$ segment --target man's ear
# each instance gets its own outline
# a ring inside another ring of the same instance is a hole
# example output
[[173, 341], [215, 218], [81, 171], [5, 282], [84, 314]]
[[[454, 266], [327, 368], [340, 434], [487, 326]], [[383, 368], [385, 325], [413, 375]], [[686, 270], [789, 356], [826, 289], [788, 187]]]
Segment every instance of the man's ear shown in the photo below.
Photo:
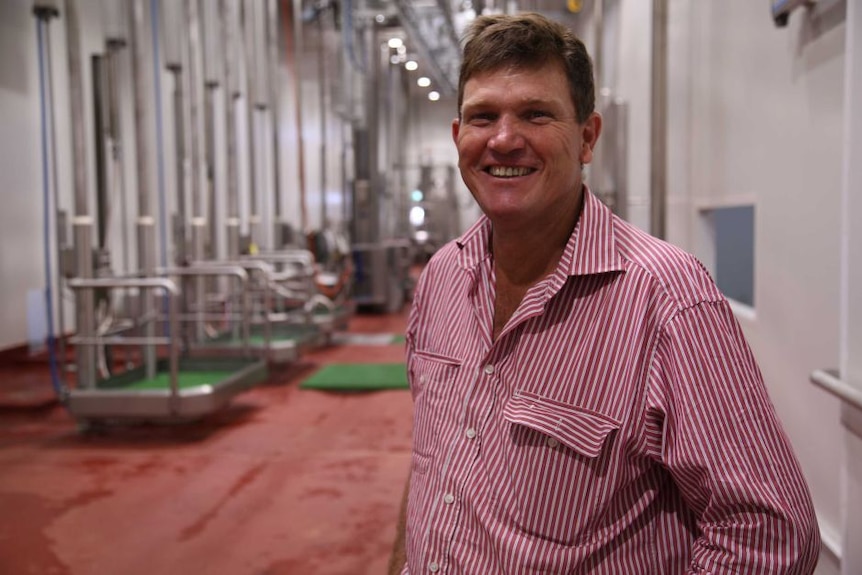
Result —
[[602, 128], [602, 116], [597, 112], [593, 112], [581, 126], [583, 143], [579, 155], [580, 164], [588, 164], [592, 161], [593, 155], [593, 151], [600, 136]]
[[453, 141], [457, 144], [460, 127], [460, 120], [456, 117], [452, 122], [452, 135]]

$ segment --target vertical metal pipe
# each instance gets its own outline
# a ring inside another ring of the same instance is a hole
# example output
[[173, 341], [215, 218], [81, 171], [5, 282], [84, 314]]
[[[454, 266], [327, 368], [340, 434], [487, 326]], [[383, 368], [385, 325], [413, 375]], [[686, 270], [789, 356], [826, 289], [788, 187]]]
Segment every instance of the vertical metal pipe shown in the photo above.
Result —
[[322, 11], [318, 16], [318, 76], [320, 119], [320, 186], [321, 218], [320, 223], [321, 229], [327, 229], [327, 184], [326, 180], [327, 168], [327, 156], [326, 133], [327, 125], [326, 102], [326, 87], [327, 81], [325, 59], [325, 31], [323, 23], [324, 15]]
[[256, 131], [255, 126], [256, 115], [254, 111], [255, 93], [253, 27], [253, 17], [252, 0], [245, 0], [242, 4], [242, 24], [240, 28], [243, 62], [245, 67], [246, 93], [245, 104], [246, 102], [247, 157], [249, 192], [249, 228], [253, 251], [260, 244], [260, 209], [258, 193], [257, 170], [257, 162], [255, 140]]
[[[65, 6], [66, 20], [67, 55], [69, 74], [69, 89], [70, 115], [72, 123], [72, 161], [74, 188], [74, 203], [75, 215], [73, 221], [75, 248], [77, 264], [77, 276], [84, 279], [93, 278], [92, 237], [92, 219], [89, 215], [86, 174], [86, 138], [84, 126], [84, 110], [78, 14], [75, 0], [66, 0]], [[82, 290], [76, 299], [76, 324], [78, 334], [83, 337], [95, 336], [95, 319], [94, 296], [92, 290]], [[77, 355], [78, 383], [84, 387], [95, 385], [95, 347], [83, 345], [77, 347]]]
[[[93, 277], [93, 248], [92, 244], [93, 226], [92, 216], [86, 215], [75, 215], [72, 223], [74, 239], [77, 277], [84, 279], [89, 279]], [[89, 289], [77, 290], [76, 299], [77, 335], [83, 338], [89, 338], [95, 336], [96, 332], [95, 311], [95, 295], [93, 290]], [[96, 387], [96, 348], [91, 345], [81, 345], [76, 346], [77, 372], [77, 378], [78, 386], [85, 389]]]
[[[186, 24], [188, 28], [187, 40], [188, 44], [188, 69], [190, 136], [191, 219], [191, 258], [195, 261], [205, 260], [206, 229], [207, 225], [205, 216], [200, 174], [201, 163], [199, 121], [199, 87], [203, 81], [201, 46], [201, 27], [198, 0], [185, 0]], [[204, 316], [204, 303], [205, 277], [194, 277], [192, 283], [194, 291], [193, 299], [196, 316], [195, 333], [198, 342], [203, 338], [205, 329]]]
[[[57, 162], [55, 123], [56, 119], [54, 105], [52, 51], [49, 18], [58, 16], [57, 12], [53, 12], [45, 21], [44, 27], [46, 50], [46, 62], [47, 74], [46, 83], [49, 107], [48, 109], [51, 168], [51, 198], [54, 209], [56, 242], [56, 254], [60, 255], [65, 247], [62, 242], [62, 234], [58, 224], [60, 214], [59, 203], [59, 188]], [[64, 290], [64, 281], [62, 272], [58, 270], [54, 292], [56, 297], [57, 304], [58, 348], [58, 366], [61, 374], [65, 372], [66, 362], [66, 340]]]
[[[199, 129], [199, 87], [202, 82], [200, 34], [200, 21], [197, 0], [185, 0], [185, 13], [188, 30], [186, 38], [188, 45], [188, 90], [189, 112], [189, 142], [191, 218], [204, 218], [203, 201], [200, 183], [200, 167], [201, 161]], [[194, 254], [194, 258], [198, 258], [198, 254]]]
[[218, 84], [209, 83], [205, 86], [204, 115], [205, 174], [206, 189], [208, 230], [209, 236], [208, 242], [209, 248], [204, 259], [215, 259], [217, 240], [216, 228], [217, 222], [216, 173], [216, 146], [214, 129], [215, 119], [215, 93], [218, 88]]
[[182, 24], [186, 19], [185, 0], [172, 0], [162, 3], [162, 43], [164, 47], [164, 67], [170, 72], [173, 83], [173, 121], [176, 213], [172, 218], [171, 234], [174, 244], [174, 261], [176, 265], [184, 265], [188, 258], [187, 249], [188, 193], [186, 173], [186, 163], [190, 146], [188, 142], [188, 134], [186, 130], [185, 103], [187, 96], [183, 73], [184, 31]]
[[666, 234], [667, 152], [667, 52], [668, 0], [653, 0], [652, 70], [651, 87], [651, 158], [650, 233], [660, 238], [664, 238]]
[[119, 107], [120, 96], [119, 91], [119, 55], [124, 45], [117, 40], [109, 40], [106, 61], [107, 121], [106, 128], [109, 140], [110, 162], [110, 182], [113, 195], [119, 203], [119, 224], [121, 236], [121, 250], [123, 265], [122, 270], [126, 271], [130, 270], [130, 262], [128, 230], [128, 215], [126, 199], [126, 191], [124, 183], [122, 129]]
[[[142, 0], [131, 0], [129, 29], [134, 87], [135, 134], [137, 162], [138, 202], [138, 267], [145, 276], [155, 276], [155, 221], [152, 215], [151, 203], [150, 162], [150, 148], [146, 131], [146, 102], [144, 98], [147, 82], [145, 71], [145, 53], [143, 43], [138, 36], [138, 31], [144, 29], [144, 13]], [[156, 356], [155, 349], [151, 344], [143, 348], [145, 372], [148, 379], [156, 374]], [[141, 296], [144, 317], [152, 317], [156, 307], [152, 293], [147, 293]], [[155, 331], [153, 323], [147, 323], [146, 336], [152, 337]]]
[[211, 0], [202, 2], [203, 24], [203, 50], [205, 85], [205, 110], [204, 129], [205, 155], [208, 209], [209, 252], [206, 259], [214, 259], [216, 255], [217, 235], [216, 164], [215, 111], [215, 96], [216, 92], [222, 84], [222, 61], [223, 57], [222, 42], [223, 38], [219, 31], [221, 24], [221, 18], [218, 5]]
[[96, 219], [97, 247], [101, 250], [106, 248], [110, 209], [107, 186], [107, 161], [105, 152], [107, 144], [105, 140], [106, 130], [105, 122], [106, 118], [104, 100], [104, 81], [105, 73], [103, 56], [94, 53], [91, 57], [92, 74], [91, 72], [93, 106], [95, 166], [96, 200]]
[[[138, 36], [138, 31], [144, 28], [144, 12], [141, 0], [131, 0], [132, 6], [130, 13], [130, 34], [132, 53], [132, 70], [135, 88], [134, 95], [135, 140], [137, 153], [138, 209], [139, 216], [152, 216], [150, 174], [148, 169], [151, 150], [147, 136], [147, 124], [146, 101], [144, 95], [144, 89], [147, 84], [146, 72], [144, 64], [145, 54], [143, 43]], [[144, 258], [141, 263], [146, 264], [148, 259]], [[147, 246], [139, 246], [139, 249]]]
[[601, 89], [605, 87], [604, 82], [604, 24], [604, 0], [594, 0], [593, 10], [595, 43], [595, 46], [593, 51], [594, 83], [597, 89]]
[[279, 42], [279, 9], [277, 0], [267, 0], [267, 31], [268, 49], [267, 68], [269, 77], [270, 103], [272, 130], [272, 162], [274, 198], [273, 207], [279, 232], [274, 247], [279, 248], [283, 247], [284, 243], [281, 232], [286, 222], [283, 211], [281, 192], [280, 165], [280, 144], [279, 140], [280, 120], [279, 108], [280, 102], [279, 54], [278, 50]]
[[84, 124], [83, 80], [81, 64], [78, 12], [75, 0], [66, 0], [66, 20], [67, 53], [69, 73], [69, 96], [73, 143], [72, 150], [72, 163], [74, 183], [74, 203], [76, 215], [88, 215], [89, 211], [87, 198], [86, 159], [86, 136]]
[[170, 390], [169, 409], [171, 415], [178, 415], [180, 404], [178, 374], [179, 376], [179, 362], [180, 340], [178, 336], [180, 327], [179, 322], [179, 298], [177, 292], [171, 289], [166, 289], [165, 296], [168, 301], [168, 319], [170, 332], [173, 336], [170, 341], [169, 348], [169, 386]]
[[258, 248], [271, 248], [271, 226], [263, 224], [271, 222], [271, 213], [268, 209], [268, 202], [271, 198], [267, 178], [267, 148], [269, 131], [267, 122], [270, 97], [267, 36], [267, 0], [255, 0], [249, 6], [251, 10], [251, 25], [246, 32], [250, 30], [251, 64], [254, 102], [255, 128], [255, 166], [257, 170], [255, 178], [257, 185], [256, 194], [257, 202], [256, 243]]
[[226, 221], [227, 253], [228, 259], [234, 259], [239, 256], [239, 237], [240, 233], [237, 151], [236, 140], [237, 136], [236, 123], [236, 103], [238, 96], [238, 75], [235, 61], [237, 49], [236, 31], [237, 19], [237, 0], [220, 0], [220, 10], [222, 14], [221, 27], [225, 41], [224, 62], [226, 126], [227, 184], [226, 210], [227, 214]]
[[[300, 231], [304, 234], [308, 232], [307, 191], [307, 184], [305, 175], [304, 142], [304, 137], [302, 121], [302, 98], [301, 85], [302, 81], [301, 66], [298, 58], [303, 46], [301, 14], [301, 0], [291, 0], [290, 5], [291, 9], [283, 11], [285, 20], [283, 24], [284, 30], [289, 33], [285, 37], [286, 50], [288, 58], [288, 67], [292, 74], [292, 82], [294, 87], [295, 109], [295, 120], [297, 139], [297, 156], [300, 202]], [[290, 0], [281, 0], [285, 3]]]
[[186, 192], [185, 161], [187, 152], [186, 147], [184, 95], [181, 69], [179, 65], [171, 64], [169, 70], [172, 76], [174, 85], [173, 96], [175, 160], [175, 181], [177, 212], [173, 235], [175, 243], [176, 263], [182, 265], [187, 261], [185, 224], [187, 219]]

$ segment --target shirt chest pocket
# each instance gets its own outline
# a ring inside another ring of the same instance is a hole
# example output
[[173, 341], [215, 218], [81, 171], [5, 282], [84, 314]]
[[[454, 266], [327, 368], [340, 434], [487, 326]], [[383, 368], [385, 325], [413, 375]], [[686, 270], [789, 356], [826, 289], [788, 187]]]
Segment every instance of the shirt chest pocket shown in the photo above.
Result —
[[613, 473], [608, 473], [614, 451], [614, 438], [621, 423], [608, 416], [526, 392], [517, 392], [505, 404], [497, 438], [500, 442], [495, 457], [490, 451], [489, 459], [497, 479], [499, 502], [521, 528], [529, 533], [567, 545], [577, 544], [589, 539], [597, 512], [613, 490]]
[[414, 452], [423, 456], [432, 455], [448, 405], [454, 401], [453, 383], [457, 377], [461, 366], [461, 360], [438, 354], [416, 350], [411, 362], [410, 371], [415, 390], [413, 445]]

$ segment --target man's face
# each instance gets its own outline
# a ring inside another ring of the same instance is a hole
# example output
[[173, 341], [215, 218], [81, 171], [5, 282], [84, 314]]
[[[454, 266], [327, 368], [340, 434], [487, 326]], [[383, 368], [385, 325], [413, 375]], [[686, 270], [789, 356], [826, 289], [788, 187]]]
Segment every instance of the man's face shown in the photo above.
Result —
[[589, 163], [600, 128], [600, 117], [594, 113], [583, 125], [578, 122], [564, 71], [558, 63], [549, 63], [537, 69], [501, 69], [476, 75], [465, 83], [460, 119], [453, 121], [452, 132], [459, 154], [459, 166], [463, 179], [485, 214], [497, 225], [541, 228], [556, 219], [575, 213], [581, 197], [581, 164]]

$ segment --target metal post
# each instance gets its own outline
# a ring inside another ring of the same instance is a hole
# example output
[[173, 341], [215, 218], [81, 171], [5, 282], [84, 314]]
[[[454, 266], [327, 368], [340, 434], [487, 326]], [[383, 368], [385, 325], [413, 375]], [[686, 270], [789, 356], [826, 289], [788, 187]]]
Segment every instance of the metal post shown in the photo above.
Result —
[[[53, 83], [52, 48], [50, 36], [50, 19], [60, 16], [56, 1], [34, 3], [34, 15], [39, 21], [37, 30], [43, 30], [44, 36], [46, 68], [44, 78], [47, 97], [47, 104], [45, 108], [45, 116], [46, 122], [44, 135], [48, 141], [46, 143], [46, 162], [50, 162], [50, 192], [48, 199], [53, 208], [55, 240], [54, 245], [57, 262], [57, 267], [61, 268], [59, 259], [65, 247], [62, 242], [63, 235], [60, 229], [59, 188], [57, 162]], [[58, 268], [53, 290], [57, 304], [57, 334], [54, 339], [57, 345], [57, 360], [58, 376], [61, 380], [66, 368], [65, 307], [63, 293], [64, 287], [62, 270]], [[47, 301], [46, 305], [49, 309], [49, 322], [53, 323], [50, 311], [53, 301]], [[50, 207], [45, 205], [46, 214], [50, 214]]]
[[651, 164], [650, 234], [663, 239], [666, 234], [667, 152], [667, 56], [668, 0], [653, 0], [652, 68], [651, 89]]
[[211, 0], [201, 3], [203, 20], [202, 36], [205, 91], [204, 133], [205, 155], [208, 213], [209, 248], [206, 259], [215, 259], [217, 251], [217, 214], [216, 173], [215, 102], [215, 93], [222, 84], [222, 65], [223, 55], [222, 44], [223, 38], [219, 31], [221, 25], [220, 6]]
[[281, 192], [280, 165], [280, 144], [279, 140], [280, 118], [279, 110], [280, 104], [280, 81], [278, 71], [279, 54], [278, 50], [279, 42], [279, 10], [277, 0], [267, 0], [267, 43], [268, 47], [267, 72], [270, 79], [269, 83], [272, 130], [272, 162], [274, 197], [273, 210], [276, 218], [277, 234], [272, 247], [279, 248], [285, 247], [283, 232], [286, 221], [283, 211]]
[[300, 232], [305, 235], [308, 231], [307, 192], [307, 186], [305, 174], [304, 145], [304, 138], [302, 122], [301, 64], [297, 56], [301, 53], [303, 43], [301, 13], [302, 8], [300, 0], [291, 0], [292, 10], [285, 10], [285, 19], [290, 16], [290, 20], [284, 22], [283, 28], [291, 33], [286, 41], [288, 56], [288, 66], [293, 74], [292, 82], [294, 87], [295, 109], [295, 125], [297, 137], [297, 156], [300, 202]]
[[253, 27], [253, 13], [251, 0], [243, 1], [242, 22], [240, 29], [243, 60], [245, 66], [246, 96], [247, 161], [249, 188], [249, 231], [252, 244], [251, 248], [254, 253], [260, 244], [260, 206], [258, 194], [256, 146], [255, 145], [255, 135], [254, 86]]
[[[73, 171], [75, 216], [73, 222], [77, 267], [77, 277], [86, 278], [93, 278], [92, 237], [92, 221], [88, 211], [86, 169], [86, 137], [84, 125], [84, 110], [78, 15], [75, 0], [66, 0], [66, 31], [69, 74], [70, 112], [72, 123], [72, 165]], [[81, 292], [76, 305], [77, 333], [82, 336], [91, 338], [95, 333], [95, 317], [93, 292]], [[78, 381], [81, 386], [95, 386], [95, 348], [88, 346], [77, 346]]]
[[[143, 44], [138, 37], [138, 31], [144, 28], [144, 12], [142, 0], [131, 0], [129, 31], [132, 54], [132, 69], [134, 84], [134, 108], [137, 164], [138, 200], [138, 219], [137, 223], [138, 241], [138, 267], [143, 276], [153, 276], [155, 269], [155, 221], [151, 214], [150, 153], [150, 147], [146, 132], [147, 126], [146, 102], [144, 98], [147, 82], [145, 71], [145, 57]], [[142, 350], [143, 354], [146, 377], [151, 379], [157, 372], [155, 348], [151, 345], [145, 345]], [[147, 292], [142, 295], [142, 309], [144, 317], [152, 317], [156, 307], [153, 295]], [[145, 335], [149, 338], [154, 336], [155, 326], [148, 322]]]
[[327, 126], [326, 103], [326, 80], [327, 82], [325, 59], [325, 31], [323, 23], [323, 11], [317, 17], [319, 38], [318, 43], [318, 76], [320, 119], [320, 183], [321, 218], [320, 225], [322, 230], [327, 228], [327, 185], [326, 181], [327, 167], [327, 157], [326, 132]]
[[235, 259], [240, 255], [239, 240], [240, 232], [237, 153], [236, 140], [237, 136], [236, 125], [236, 102], [239, 96], [238, 86], [239, 82], [235, 62], [237, 47], [236, 33], [237, 19], [237, 0], [220, 0], [220, 11], [223, 15], [221, 26], [225, 44], [224, 65], [225, 90], [226, 128], [227, 171], [226, 223], [227, 259]]

